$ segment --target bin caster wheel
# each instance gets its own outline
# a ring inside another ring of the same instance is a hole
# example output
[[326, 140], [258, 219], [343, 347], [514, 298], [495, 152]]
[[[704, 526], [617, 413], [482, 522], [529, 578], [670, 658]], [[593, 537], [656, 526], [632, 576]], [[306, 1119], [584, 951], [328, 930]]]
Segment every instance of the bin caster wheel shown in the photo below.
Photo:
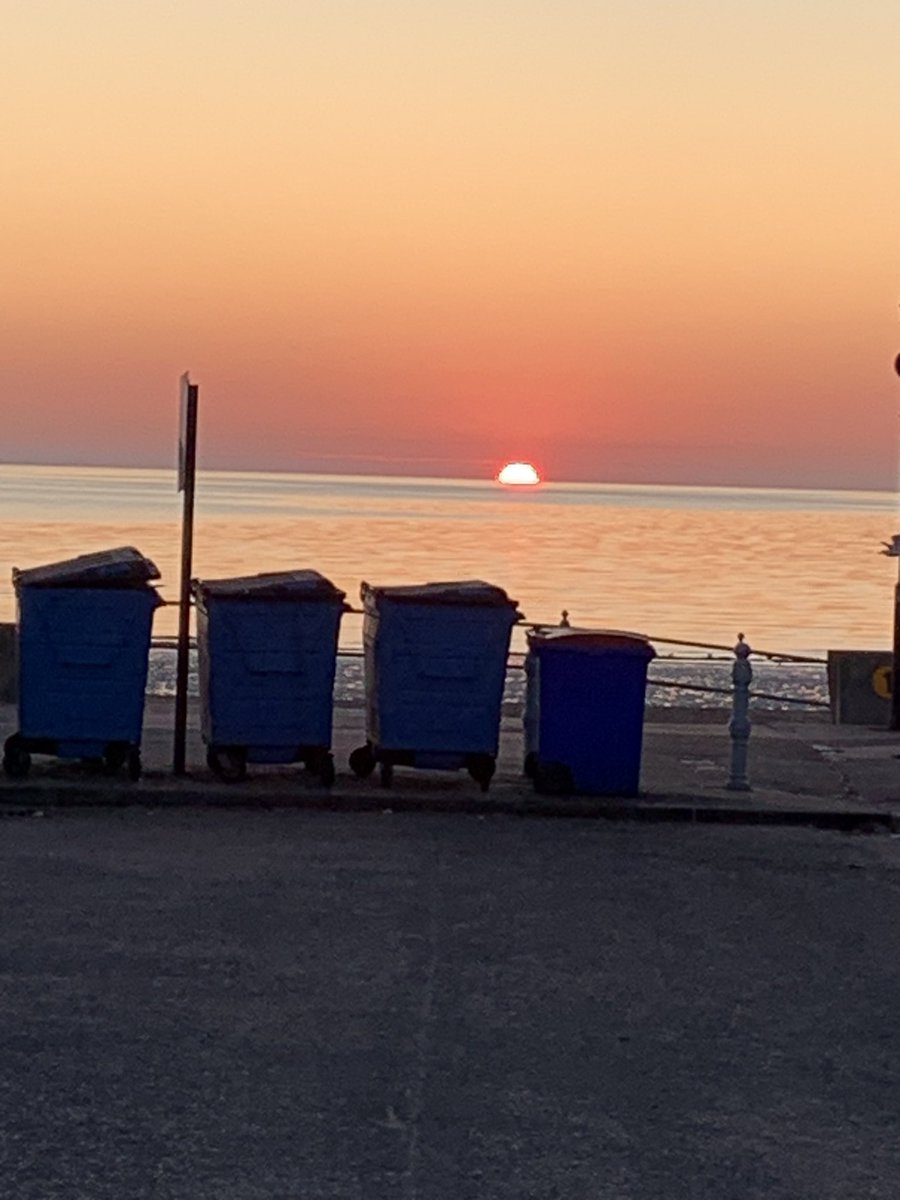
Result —
[[380, 770], [380, 782], [382, 787], [387, 788], [391, 787], [393, 780], [393, 763], [387, 761], [383, 761], [379, 764]]
[[536, 776], [538, 765], [538, 756], [534, 751], [530, 751], [525, 757], [523, 765], [523, 772], [526, 777], [533, 780]]
[[567, 766], [557, 762], [549, 762], [543, 763], [537, 762], [533, 779], [535, 788], [539, 793], [551, 795], [566, 795], [574, 792], [574, 783], [571, 772]]
[[127, 769], [129, 781], [136, 782], [142, 777], [142, 765], [141, 752], [139, 748], [132, 748], [128, 751], [127, 760]]
[[318, 769], [319, 779], [323, 786], [330, 788], [335, 783], [336, 774], [333, 755], [327, 753], [322, 759]]
[[110, 743], [106, 748], [103, 757], [103, 765], [107, 774], [115, 774], [128, 761], [130, 752], [129, 747], [121, 743]]
[[241, 782], [246, 776], [246, 751], [238, 747], [230, 747], [211, 745], [207, 753], [207, 763], [210, 769], [222, 780], [228, 782]]
[[13, 734], [6, 741], [4, 745], [3, 768], [6, 775], [11, 778], [17, 779], [24, 778], [28, 774], [31, 763], [31, 756], [24, 746], [21, 734]]
[[376, 760], [370, 744], [366, 744], [353, 750], [349, 757], [349, 765], [354, 774], [360, 778], [366, 778], [370, 776], [376, 766]]
[[494, 774], [496, 765], [494, 757], [486, 754], [477, 754], [469, 757], [466, 764], [468, 772], [472, 779], [479, 784], [482, 792], [487, 792]]

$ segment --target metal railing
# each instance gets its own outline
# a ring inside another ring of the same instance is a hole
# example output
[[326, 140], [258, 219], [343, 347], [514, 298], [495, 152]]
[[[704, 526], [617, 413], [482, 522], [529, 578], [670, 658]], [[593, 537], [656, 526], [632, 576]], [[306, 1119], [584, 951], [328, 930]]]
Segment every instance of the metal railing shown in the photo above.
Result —
[[[734, 663], [734, 647], [726, 644], [648, 635], [648, 641], [656, 645], [679, 647], [707, 653], [694, 655], [659, 655], [657, 660], [688, 665], [708, 663], [729, 666]], [[648, 681], [651, 687], [683, 692], [733, 697], [734, 686], [720, 686], [654, 677]], [[830, 702], [808, 697], [787, 695], [753, 689], [753, 699], [814, 709], [830, 709]], [[753, 648], [752, 657], [774, 663], [826, 666], [825, 658], [770, 650], [758, 650]], [[176, 651], [178, 639], [173, 636], [153, 636], [152, 649]], [[524, 670], [525, 651], [511, 651], [506, 669], [513, 671]], [[532, 631], [547, 630], [560, 627], [557, 622], [530, 622], [518, 628]], [[358, 659], [363, 657], [362, 647], [348, 646], [339, 649], [339, 658]], [[190, 639], [190, 648], [196, 651], [196, 637]], [[363, 609], [350, 609], [354, 615], [363, 615]], [[708, 652], [714, 652], [722, 657], [714, 657]]]

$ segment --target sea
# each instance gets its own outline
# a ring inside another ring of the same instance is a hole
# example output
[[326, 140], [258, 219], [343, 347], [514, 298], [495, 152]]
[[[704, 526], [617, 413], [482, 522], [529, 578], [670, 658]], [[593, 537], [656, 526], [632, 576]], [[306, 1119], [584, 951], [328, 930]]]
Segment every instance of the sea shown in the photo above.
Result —
[[[546, 482], [534, 487], [505, 487], [487, 480], [219, 471], [200, 471], [197, 476], [192, 576], [203, 579], [313, 567], [346, 592], [348, 603], [359, 610], [359, 585], [481, 579], [500, 586], [518, 602], [522, 618], [512, 640], [507, 701], [514, 706], [521, 699], [523, 655], [529, 626], [559, 624], [564, 611], [571, 626], [632, 631], [648, 636], [658, 654], [651, 666], [648, 704], [662, 706], [727, 704], [733, 646], [741, 633], [753, 650], [754, 694], [760, 707], [822, 706], [828, 703], [825, 657], [829, 649], [885, 650], [891, 646], [896, 565], [880, 553], [898, 527], [897, 496], [892, 492]], [[0, 621], [16, 619], [12, 567], [27, 568], [122, 545], [134, 546], [157, 564], [160, 594], [169, 603], [156, 614], [149, 691], [165, 696], [174, 690], [174, 654], [166, 642], [177, 634], [183, 504], [174, 469], [0, 465]], [[355, 703], [362, 697], [362, 617], [357, 611], [342, 618], [336, 702]]]

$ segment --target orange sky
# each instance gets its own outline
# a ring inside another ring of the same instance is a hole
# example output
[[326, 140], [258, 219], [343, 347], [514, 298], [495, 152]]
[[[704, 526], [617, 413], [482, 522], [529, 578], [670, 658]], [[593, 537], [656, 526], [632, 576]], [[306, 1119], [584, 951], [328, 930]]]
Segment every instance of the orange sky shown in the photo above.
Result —
[[24, 0], [5, 8], [0, 75], [4, 113], [0, 366], [6, 461], [173, 463], [178, 377], [187, 368], [200, 385], [202, 465], [483, 475], [513, 456], [537, 461], [551, 478], [893, 487], [897, 476], [899, 385], [890, 368], [900, 344], [900, 157], [895, 152], [899, 91], [900, 7], [866, 0], [844, 11], [793, 0], [685, 0], [676, 6], [609, 0], [456, 0], [334, 0], [328, 5], [288, 0], [146, 0]]

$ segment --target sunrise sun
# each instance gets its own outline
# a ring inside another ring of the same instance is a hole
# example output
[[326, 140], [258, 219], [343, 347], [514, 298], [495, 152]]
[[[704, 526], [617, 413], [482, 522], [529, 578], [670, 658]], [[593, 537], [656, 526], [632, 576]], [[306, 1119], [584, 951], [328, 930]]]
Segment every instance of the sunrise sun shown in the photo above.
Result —
[[497, 480], [500, 484], [515, 486], [531, 486], [540, 483], [540, 477], [533, 465], [523, 462], [510, 462], [503, 467], [497, 476]]

